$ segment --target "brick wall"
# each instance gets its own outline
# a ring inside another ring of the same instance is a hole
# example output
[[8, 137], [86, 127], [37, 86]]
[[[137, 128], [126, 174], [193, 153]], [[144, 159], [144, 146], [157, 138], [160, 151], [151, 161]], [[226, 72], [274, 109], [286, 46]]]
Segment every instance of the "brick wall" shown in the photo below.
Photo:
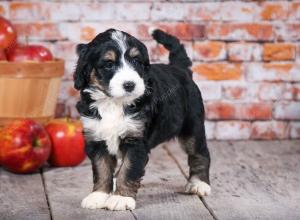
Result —
[[98, 33], [108, 28], [113, 27], [129, 32], [145, 42], [148, 47], [153, 61], [166, 61], [168, 53], [155, 43], [148, 34], [148, 29], [152, 27], [159, 27], [179, 37], [183, 41], [190, 56], [194, 62], [194, 78], [201, 90], [206, 104], [206, 123], [207, 135], [209, 139], [277, 139], [300, 138], [300, 1], [202, 1], [190, 0], [172, 1], [155, 0], [151, 1], [117, 0], [110, 1], [0, 1], [0, 13], [14, 22], [21, 37], [27, 36], [30, 42], [40, 42], [48, 46], [57, 57], [63, 57], [66, 61], [66, 71], [62, 85], [57, 112], [59, 116], [67, 114], [77, 115], [74, 105], [77, 98], [77, 92], [73, 89], [72, 76], [76, 58], [74, 51], [75, 45], [80, 42], [86, 42], [90, 40]]

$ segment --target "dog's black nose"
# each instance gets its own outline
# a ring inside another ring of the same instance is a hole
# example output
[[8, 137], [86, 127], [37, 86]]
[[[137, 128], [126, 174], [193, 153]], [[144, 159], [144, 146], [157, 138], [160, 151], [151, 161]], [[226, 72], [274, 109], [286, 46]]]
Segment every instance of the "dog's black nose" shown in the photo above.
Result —
[[133, 91], [135, 87], [135, 83], [131, 81], [127, 81], [123, 83], [123, 86], [124, 90], [128, 92], [132, 92]]

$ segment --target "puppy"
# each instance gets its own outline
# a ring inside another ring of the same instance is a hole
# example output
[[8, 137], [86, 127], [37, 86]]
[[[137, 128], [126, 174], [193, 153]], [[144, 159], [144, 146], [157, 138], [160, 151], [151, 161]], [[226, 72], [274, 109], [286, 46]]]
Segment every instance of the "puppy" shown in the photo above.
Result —
[[[204, 107], [200, 91], [192, 79], [192, 73], [190, 69], [192, 64], [183, 46], [176, 37], [170, 35], [160, 30], [155, 30], [152, 35], [155, 40], [169, 50], [169, 64], [150, 64], [147, 49], [143, 43], [127, 33], [112, 29], [109, 29], [95, 37], [90, 43], [77, 45], [78, 61], [74, 76], [75, 88], [80, 91], [81, 98], [76, 107], [81, 116], [84, 129], [86, 152], [92, 163], [94, 191], [82, 200], [82, 207], [91, 209], [104, 208], [111, 210], [133, 210], [136, 206], [136, 197], [145, 168], [150, 150], [161, 143], [176, 137], [182, 147], [188, 155], [188, 164], [190, 168], [188, 182], [186, 186], [186, 192], [203, 196], [210, 194], [209, 175], [210, 157], [206, 142], [204, 123]], [[113, 193], [113, 179], [118, 158], [122, 158], [122, 162], [116, 175], [116, 188]]]

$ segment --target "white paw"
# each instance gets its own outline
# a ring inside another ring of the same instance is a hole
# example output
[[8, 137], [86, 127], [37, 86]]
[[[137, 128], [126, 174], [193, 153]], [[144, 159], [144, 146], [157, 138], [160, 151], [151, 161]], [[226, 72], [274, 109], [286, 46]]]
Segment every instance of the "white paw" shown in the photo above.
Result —
[[105, 207], [110, 210], [131, 210], [135, 209], [136, 203], [135, 199], [131, 197], [126, 197], [118, 195], [112, 195], [106, 200], [105, 205]]
[[185, 187], [185, 192], [199, 195], [200, 196], [205, 196], [210, 195], [211, 191], [211, 187], [206, 183], [198, 179], [191, 179], [187, 184]]
[[103, 208], [105, 207], [105, 202], [108, 198], [110, 196], [106, 193], [102, 192], [92, 192], [86, 197], [82, 200], [81, 205], [82, 208], [92, 209]]

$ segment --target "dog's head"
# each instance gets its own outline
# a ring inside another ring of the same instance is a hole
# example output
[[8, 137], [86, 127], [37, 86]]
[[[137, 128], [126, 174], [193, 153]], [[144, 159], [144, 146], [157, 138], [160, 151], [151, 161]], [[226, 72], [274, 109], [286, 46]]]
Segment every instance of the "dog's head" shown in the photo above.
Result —
[[76, 69], [74, 75], [75, 89], [82, 90], [89, 87], [100, 90], [108, 97], [129, 100], [133, 100], [143, 95], [146, 87], [145, 80], [149, 66], [149, 58], [147, 49], [143, 43], [127, 33], [112, 29], [111, 29], [99, 34], [89, 44], [80, 44], [77, 46], [78, 60]]

